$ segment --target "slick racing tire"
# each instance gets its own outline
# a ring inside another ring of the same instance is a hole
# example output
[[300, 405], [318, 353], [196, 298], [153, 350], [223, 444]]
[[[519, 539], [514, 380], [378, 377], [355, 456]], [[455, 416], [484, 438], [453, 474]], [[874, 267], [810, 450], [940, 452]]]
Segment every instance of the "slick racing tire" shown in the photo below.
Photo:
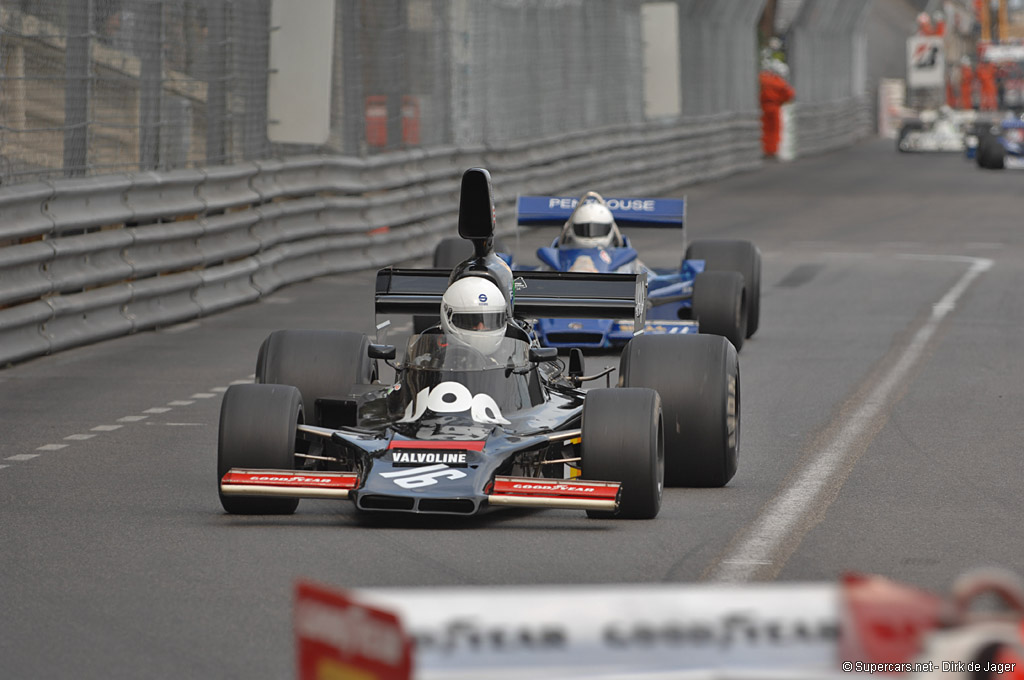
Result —
[[747, 307], [746, 338], [752, 337], [757, 331], [759, 327], [761, 288], [761, 253], [752, 242], [744, 240], [714, 239], [701, 239], [692, 242], [686, 250], [685, 259], [705, 261], [705, 271], [738, 271], [743, 277], [746, 290]]
[[598, 388], [587, 391], [582, 415], [581, 464], [583, 478], [594, 481], [621, 482], [620, 504], [617, 513], [588, 510], [587, 515], [594, 518], [652, 519], [657, 515], [661, 505], [664, 482], [664, 441], [660, 398], [653, 389]]
[[234, 514], [290, 514], [296, 511], [299, 499], [225, 495], [219, 492], [220, 482], [226, 472], [233, 468], [252, 469], [295, 469], [295, 460], [297, 425], [304, 421], [301, 395], [296, 387], [284, 385], [231, 385], [224, 395], [221, 407], [219, 424], [217, 469], [218, 489], [222, 506], [226, 512]]
[[1005, 157], [1006, 153], [1005, 149], [996, 136], [992, 135], [979, 138], [979, 144], [976, 153], [976, 161], [979, 167], [987, 169], [1003, 169], [1005, 165]]
[[[473, 256], [474, 250], [471, 241], [458, 237], [450, 237], [441, 240], [435, 248], [433, 256], [433, 267], [450, 270], [467, 259]], [[413, 315], [413, 333], [418, 334], [439, 323], [439, 316], [433, 315]], [[503, 242], [496, 238], [493, 243], [494, 250], [498, 253], [508, 252]]]
[[692, 298], [693, 316], [699, 321], [699, 333], [724, 336], [733, 344], [737, 351], [741, 349], [747, 336], [746, 327], [748, 316], [748, 309], [743, 278], [737, 271], [712, 271], [699, 273], [694, 279]]
[[734, 347], [724, 337], [708, 335], [641, 335], [631, 339], [624, 349], [620, 361], [620, 384], [625, 387], [647, 387], [657, 390], [661, 398], [665, 437], [665, 478], [667, 486], [718, 487], [725, 486], [736, 473], [740, 440], [740, 378], [738, 356]]
[[326, 397], [347, 397], [352, 385], [366, 385], [374, 380], [375, 364], [368, 356], [369, 341], [366, 335], [349, 331], [319, 330], [280, 330], [270, 334], [260, 348], [256, 368], [256, 383], [292, 385], [298, 388], [307, 411], [306, 423], [321, 426], [315, 400]]

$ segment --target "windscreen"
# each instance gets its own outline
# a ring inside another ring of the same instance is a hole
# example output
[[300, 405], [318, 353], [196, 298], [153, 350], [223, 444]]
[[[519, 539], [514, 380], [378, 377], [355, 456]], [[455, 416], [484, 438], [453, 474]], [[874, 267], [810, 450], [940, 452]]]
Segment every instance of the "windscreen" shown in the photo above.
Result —
[[400, 416], [399, 422], [411, 422], [425, 417], [442, 416], [488, 424], [507, 424], [506, 414], [538, 404], [542, 397], [536, 386], [535, 370], [529, 361], [529, 343], [517, 338], [505, 337], [495, 352], [486, 355], [445, 333], [427, 333], [411, 337], [402, 364], [402, 375], [390, 407]]

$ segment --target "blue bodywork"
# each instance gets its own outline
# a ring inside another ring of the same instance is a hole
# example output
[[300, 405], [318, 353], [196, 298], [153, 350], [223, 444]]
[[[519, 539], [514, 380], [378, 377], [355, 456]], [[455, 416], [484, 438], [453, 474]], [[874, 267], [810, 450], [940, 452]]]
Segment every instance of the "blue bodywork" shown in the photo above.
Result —
[[[1009, 159], [1016, 159], [1019, 161], [1024, 158], [1024, 145], [1021, 141], [1024, 131], [1024, 120], [1013, 119], [1011, 120], [1005, 120], [1001, 123], [1003, 134], [997, 137], [998, 140], [1003, 147], [1006, 153], [1005, 160], [1007, 167], [1020, 167], [1020, 163], [1012, 163]], [[1016, 131], [1015, 133], [1009, 133], [1010, 129]]]
[[[544, 269], [567, 272], [646, 272], [648, 281], [647, 333], [696, 334], [699, 326], [691, 318], [692, 289], [695, 276], [704, 270], [704, 260], [683, 260], [677, 270], [654, 270], [640, 263], [637, 253], [626, 236], [622, 235], [621, 246], [608, 248], [561, 248], [557, 237], [550, 246], [538, 249], [537, 255]], [[535, 330], [541, 343], [549, 347], [610, 348], [624, 346], [634, 335], [634, 320], [574, 319], [537, 319]], [[680, 229], [685, 243], [685, 202], [681, 199], [654, 199], [610, 198], [604, 200], [619, 226], [663, 227]], [[531, 226], [554, 225], [562, 226], [571, 215], [578, 201], [574, 198], [522, 196], [517, 201], [517, 224]]]
[[[984, 164], [984, 159], [978, 158], [979, 149], [975, 150], [974, 156], [980, 165], [997, 169], [1005, 168], [1010, 169], [1024, 169], [1024, 120], [1016, 119], [1005, 119], [996, 124], [999, 128], [999, 134], [990, 137], [1002, 148], [1001, 163], [992, 165], [993, 159], [989, 158], [988, 165]], [[997, 157], [994, 161], [1000, 161]]]

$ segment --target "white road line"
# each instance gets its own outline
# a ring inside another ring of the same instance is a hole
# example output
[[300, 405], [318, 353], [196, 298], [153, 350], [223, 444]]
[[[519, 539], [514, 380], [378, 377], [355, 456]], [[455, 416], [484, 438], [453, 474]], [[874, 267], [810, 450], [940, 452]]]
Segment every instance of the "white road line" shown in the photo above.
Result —
[[192, 400], [177, 400], [168, 402], [168, 406], [176, 407], [179, 406], [186, 406], [196, 403]]
[[126, 416], [118, 418], [118, 422], [137, 422], [148, 418], [148, 415], [134, 415], [132, 416]]
[[190, 399], [205, 399], [212, 398], [216, 396], [214, 393], [198, 393], [191, 395]]
[[11, 466], [5, 465], [0, 465], [0, 469], [3, 469], [9, 467]]
[[29, 460], [33, 458], [37, 457], [41, 454], [17, 454], [6, 458], [5, 460], [16, 461], [22, 461]]
[[124, 425], [101, 425], [91, 428], [92, 431], [106, 432], [121, 429]]
[[92, 438], [96, 436], [95, 434], [73, 434], [68, 436], [64, 437], [65, 440], [71, 440], [76, 441], [87, 440]]
[[808, 529], [807, 524], [814, 512], [824, 509], [819, 505], [829, 491], [837, 492], [848, 473], [847, 463], [857, 453], [856, 442], [873, 427], [874, 422], [885, 410], [897, 389], [919, 359], [943, 320], [955, 307], [957, 300], [980, 274], [991, 268], [993, 261], [986, 258], [929, 256], [911, 256], [915, 259], [970, 262], [969, 268], [932, 308], [931, 316], [915, 334], [894, 365], [852, 410], [852, 414], [831, 442], [826, 445], [819, 456], [797, 473], [790, 485], [779, 492], [729, 550], [707, 573], [709, 579], [714, 581], [737, 582], [749, 581], [757, 575], [759, 567], [779, 561], [778, 551], [786, 544], [801, 540]]
[[166, 407], [155, 407], [144, 410], [143, 413], [148, 414], [160, 414], [168, 412], [172, 410], [172, 408]]
[[250, 384], [254, 381], [251, 377], [250, 379], [236, 380], [231, 382], [230, 385]]
[[211, 392], [217, 393], [221, 393], [226, 392], [228, 388], [226, 387], [215, 387], [210, 389]]
[[163, 425], [170, 426], [201, 426], [203, 423], [198, 423], [176, 422], [168, 422]]
[[37, 447], [36, 450], [41, 451], [53, 451], [62, 449], [67, 447], [67, 444], [48, 444]]

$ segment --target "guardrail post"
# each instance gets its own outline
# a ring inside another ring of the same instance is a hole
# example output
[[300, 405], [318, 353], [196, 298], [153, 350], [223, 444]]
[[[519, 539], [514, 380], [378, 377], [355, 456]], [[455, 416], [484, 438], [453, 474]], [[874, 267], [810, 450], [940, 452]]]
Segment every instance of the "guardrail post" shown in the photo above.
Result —
[[162, 26], [163, 0], [149, 0], [141, 4], [140, 21], [141, 25], [140, 35], [135, 39], [140, 53], [139, 121], [140, 128], [139, 147], [139, 169], [144, 170], [156, 170], [159, 164], [159, 135], [161, 112], [162, 82]]
[[207, 123], [206, 138], [206, 161], [210, 166], [226, 163], [227, 83], [228, 76], [227, 63], [227, 41], [226, 8], [224, 0], [209, 0], [207, 11], [208, 29], [207, 42], [208, 48], [207, 61], [204, 65], [207, 85], [206, 118]]
[[67, 36], [65, 58], [65, 109], [63, 163], [65, 176], [84, 175], [87, 168], [89, 103], [90, 97], [91, 65], [90, 35], [92, 20], [93, 0], [81, 0], [66, 4]]
[[343, 72], [341, 90], [344, 94], [341, 104], [343, 108], [342, 125], [342, 149], [345, 154], [362, 155], [365, 123], [363, 78], [362, 73], [363, 29], [361, 19], [361, 6], [357, 3], [346, 2], [340, 4], [340, 15], [342, 36], [340, 66]]

